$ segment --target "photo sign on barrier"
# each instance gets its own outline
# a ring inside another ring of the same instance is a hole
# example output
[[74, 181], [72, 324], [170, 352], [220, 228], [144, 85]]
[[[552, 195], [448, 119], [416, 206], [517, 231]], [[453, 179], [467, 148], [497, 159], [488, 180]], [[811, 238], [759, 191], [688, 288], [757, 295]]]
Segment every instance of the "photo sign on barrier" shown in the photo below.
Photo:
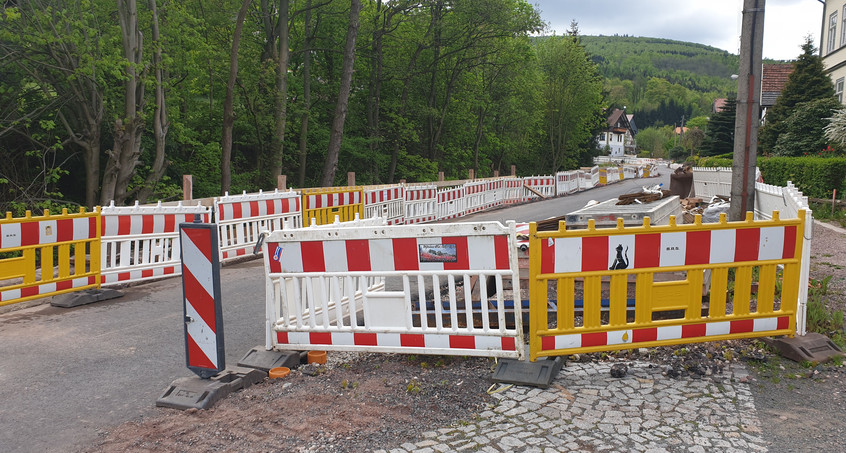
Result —
[[200, 223], [196, 219], [194, 223], [180, 223], [180, 236], [183, 288], [184, 328], [185, 338], [186, 364], [189, 369], [204, 379], [214, 376], [225, 368], [223, 325], [222, 317], [218, 244], [216, 225]]

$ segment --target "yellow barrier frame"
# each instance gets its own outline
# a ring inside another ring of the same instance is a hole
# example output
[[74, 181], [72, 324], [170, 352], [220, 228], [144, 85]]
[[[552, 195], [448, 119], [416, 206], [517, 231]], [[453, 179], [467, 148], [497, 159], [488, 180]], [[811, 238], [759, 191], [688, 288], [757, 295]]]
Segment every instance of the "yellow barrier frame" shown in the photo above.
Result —
[[599, 184], [602, 185], [606, 185], [607, 183], [607, 169], [603, 168], [599, 168]]
[[[565, 222], [559, 222], [559, 231], [537, 232], [537, 223], [531, 223], [529, 237], [530, 361], [540, 357], [753, 337], [795, 334], [804, 227], [805, 211], [800, 209], [797, 219], [781, 220], [776, 210], [771, 221], [754, 221], [752, 212], [747, 213], [746, 221], [728, 222], [722, 213], [719, 223], [703, 224], [698, 214], [693, 224], [677, 225], [675, 216], [671, 216], [669, 225], [651, 227], [646, 217], [643, 226], [624, 228], [622, 219], [618, 219], [616, 228], [597, 229], [591, 219], [587, 230], [565, 230]], [[788, 239], [795, 241], [795, 249], [791, 258], [736, 262], [565, 273], [542, 273], [542, 242], [562, 238], [586, 238], [623, 235], [734, 230], [767, 227], [795, 227], [796, 238], [788, 238], [788, 228], [784, 229], [784, 251], [790, 250]], [[575, 286], [577, 278], [583, 279], [583, 321], [581, 326], [575, 325]], [[549, 284], [552, 280], [556, 282], [555, 327], [549, 327]], [[710, 296], [707, 313], [703, 315], [703, 277], [707, 269], [711, 271]], [[654, 282], [654, 273], [685, 271], [685, 280]], [[752, 312], [750, 304], [755, 266], [759, 268], [756, 308]], [[683, 310], [684, 317], [654, 320], [653, 313]], [[635, 298], [633, 310], [626, 302], [630, 275], [635, 279]], [[603, 318], [601, 300], [603, 276], [607, 282], [608, 301], [607, 316]], [[728, 292], [733, 293], [732, 313], [726, 313]], [[733, 292], [729, 287], [729, 268], [735, 268]], [[780, 307], [775, 309], [775, 292], [781, 284]], [[781, 281], [777, 277], [777, 266], [783, 266]], [[678, 335], [662, 335], [654, 335], [660, 330]], [[681, 337], [683, 332], [700, 334]], [[557, 347], [579, 343], [577, 347]]]
[[[355, 220], [357, 214], [362, 219], [364, 215], [364, 191], [362, 186], [350, 186], [348, 187], [313, 188], [301, 189], [303, 220], [303, 225], [311, 225], [311, 219], [315, 219], [316, 225], [324, 225], [333, 223], [337, 215], [340, 222], [345, 222]], [[321, 197], [323, 196], [332, 197], [336, 195], [340, 197], [355, 197], [357, 194], [358, 202], [348, 203], [342, 205], [322, 206], [321, 203], [311, 203], [311, 197]]]
[[[20, 293], [18, 297], [0, 300], [0, 306], [82, 290], [100, 287], [100, 239], [101, 233], [100, 210], [98, 206], [94, 212], [86, 213], [84, 208], [80, 208], [79, 213], [69, 214], [64, 208], [61, 215], [50, 215], [49, 210], [45, 210], [44, 215], [33, 217], [29, 210], [23, 218], [13, 218], [10, 212], [6, 212], [6, 217], [0, 220], [0, 228], [19, 223], [20, 229], [29, 228], [23, 226], [34, 223], [39, 235], [50, 237], [54, 234], [58, 236], [60, 231], [53, 231], [53, 225], [45, 225], [42, 230], [40, 222], [80, 219], [93, 219], [96, 223], [94, 236], [83, 240], [67, 240], [25, 245], [13, 247], [0, 248], [0, 253], [18, 253], [22, 256], [0, 259], [0, 280], [22, 279], [22, 283], [5, 286], [0, 286], [0, 294]], [[78, 283], [87, 277], [87, 284]], [[37, 271], [40, 267], [42, 271], [39, 279]], [[54, 277], [54, 267], [58, 268]]]

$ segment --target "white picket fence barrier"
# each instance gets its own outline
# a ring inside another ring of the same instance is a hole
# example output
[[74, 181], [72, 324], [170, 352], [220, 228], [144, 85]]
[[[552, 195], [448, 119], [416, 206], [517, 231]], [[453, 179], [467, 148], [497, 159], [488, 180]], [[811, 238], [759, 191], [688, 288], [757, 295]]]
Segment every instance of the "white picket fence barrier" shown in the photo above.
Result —
[[580, 177], [579, 175], [580, 171], [565, 171], [556, 173], [556, 191], [558, 196], [574, 193], [579, 190], [579, 181]]
[[524, 353], [521, 304], [519, 281], [514, 223], [483, 222], [468, 224], [446, 224], [343, 228], [328, 236], [321, 230], [308, 228], [273, 232], [268, 235], [263, 246], [266, 277], [266, 349], [354, 351], [522, 358]]
[[299, 193], [292, 190], [281, 192], [277, 190], [273, 192], [261, 192], [253, 194], [228, 195], [215, 199], [215, 220], [218, 230], [220, 261], [225, 262], [252, 253], [261, 232], [279, 230], [283, 228], [298, 228], [302, 226], [302, 208]]
[[[533, 189], [537, 192], [543, 195], [544, 198], [547, 198], [556, 196], [556, 192], [557, 186], [555, 176], [531, 176], [529, 177], [523, 177], [523, 183], [524, 185]], [[527, 197], [529, 199], [538, 198], [538, 195], [528, 190]]]
[[405, 187], [401, 185], [392, 185], [388, 186], [365, 186], [364, 191], [364, 212], [366, 218], [379, 217], [385, 218], [388, 224], [403, 224], [405, 216]]
[[163, 206], [160, 201], [157, 205], [140, 206], [116, 207], [113, 202], [109, 206], [101, 208], [101, 284], [105, 286], [135, 282], [181, 274], [179, 235], [179, 223], [193, 222], [197, 214], [203, 222], [210, 222], [211, 210], [201, 205], [185, 206], [180, 203], [175, 206]]
[[694, 191], [696, 196], [704, 199], [708, 199], [718, 195], [727, 197], [731, 195], [731, 187], [732, 169], [727, 167], [693, 167]]
[[463, 184], [464, 210], [463, 215], [468, 215], [486, 210], [488, 207], [486, 199], [486, 193], [490, 187], [487, 180], [477, 180], [475, 181], [469, 181]]
[[464, 186], [451, 187], [453, 188], [439, 189], [437, 192], [437, 220], [444, 220], [451, 219], [463, 216], [466, 210], [465, 205], [467, 199], [464, 193]]
[[771, 220], [773, 211], [778, 211], [781, 219], [798, 217], [798, 211], [804, 209], [806, 213], [804, 229], [802, 267], [800, 274], [800, 287], [797, 314], [797, 334], [805, 335], [807, 327], [806, 311], [807, 303], [810, 263], [811, 243], [813, 228], [813, 213], [809, 206], [808, 199], [793, 185], [792, 181], [788, 181], [786, 188], [757, 182], [755, 186], [755, 219]]
[[411, 224], [428, 222], [437, 220], [437, 208], [438, 202], [437, 187], [434, 185], [409, 185], [405, 187], [405, 213], [404, 224]]
[[523, 202], [527, 200], [526, 190], [523, 186], [523, 182], [521, 178], [508, 177], [503, 179], [504, 203], [507, 204], [514, 204]]

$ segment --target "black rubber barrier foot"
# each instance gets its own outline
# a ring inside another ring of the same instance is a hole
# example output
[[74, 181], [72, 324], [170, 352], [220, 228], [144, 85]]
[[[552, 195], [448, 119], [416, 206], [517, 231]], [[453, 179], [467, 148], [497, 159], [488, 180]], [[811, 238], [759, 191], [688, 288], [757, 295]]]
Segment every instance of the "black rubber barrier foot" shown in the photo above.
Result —
[[845, 356], [844, 352], [826, 336], [821, 334], [812, 332], [802, 336], [797, 336], [793, 338], [784, 337], [776, 338], [767, 338], [761, 339], [767, 344], [778, 349], [780, 354], [789, 359], [799, 362], [805, 361], [819, 363], [825, 362], [837, 356]]
[[556, 357], [539, 360], [535, 362], [523, 361], [512, 359], [504, 359], [499, 361], [493, 375], [492, 380], [495, 382], [534, 386], [541, 388], [547, 388], [563, 366], [564, 362], [564, 357]]
[[101, 301], [122, 297], [123, 293], [114, 289], [104, 288], [99, 289], [93, 289], [80, 291], [58, 295], [51, 298], [51, 305], [57, 307], [66, 308], [70, 308]]
[[256, 369], [240, 367], [226, 369], [209, 379], [203, 379], [195, 376], [176, 379], [164, 392], [156, 402], [156, 406], [182, 410], [193, 409], [207, 409], [231, 393], [251, 386], [267, 377], [266, 373]]
[[246, 353], [244, 357], [238, 362], [237, 366], [252, 368], [268, 373], [270, 369], [278, 367], [286, 367], [290, 369], [295, 369], [300, 363], [300, 353], [297, 351], [284, 351], [266, 350], [264, 346], [256, 346]]

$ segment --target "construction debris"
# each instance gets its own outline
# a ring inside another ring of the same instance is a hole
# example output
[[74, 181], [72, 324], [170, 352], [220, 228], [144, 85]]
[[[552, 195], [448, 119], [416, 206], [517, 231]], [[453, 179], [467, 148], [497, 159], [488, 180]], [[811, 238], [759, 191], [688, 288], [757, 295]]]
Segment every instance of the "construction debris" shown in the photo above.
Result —
[[652, 188], [648, 188], [644, 187], [642, 191], [638, 193], [624, 194], [619, 196], [616, 205], [643, 204], [653, 202], [670, 196], [673, 194], [668, 190], [662, 190], [659, 185]]

